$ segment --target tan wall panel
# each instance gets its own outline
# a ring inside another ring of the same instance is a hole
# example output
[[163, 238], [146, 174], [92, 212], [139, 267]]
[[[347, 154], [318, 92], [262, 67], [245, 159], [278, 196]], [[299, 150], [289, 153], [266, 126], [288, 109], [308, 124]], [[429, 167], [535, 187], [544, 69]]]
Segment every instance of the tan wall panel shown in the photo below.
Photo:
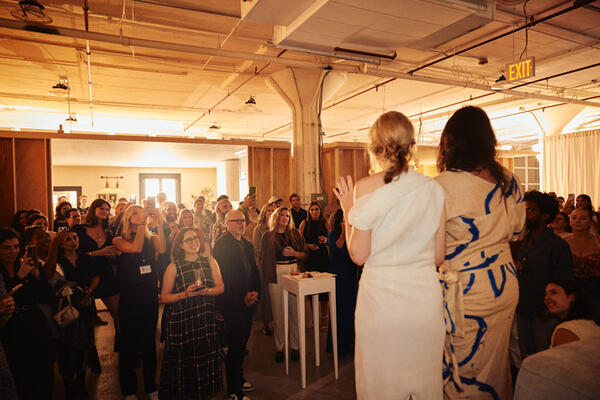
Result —
[[290, 151], [286, 149], [273, 149], [273, 169], [272, 173], [273, 181], [273, 195], [282, 197], [284, 200], [285, 205], [291, 193], [290, 176], [291, 161], [290, 156]]
[[13, 140], [9, 138], [0, 138], [0, 182], [2, 182], [2, 189], [0, 192], [0, 226], [8, 226], [12, 223], [12, 219], [16, 210], [16, 192], [14, 176], [13, 155]]
[[47, 153], [48, 153], [49, 140], [43, 139], [15, 139], [16, 190], [17, 209], [38, 209], [52, 219], [51, 205], [48, 200], [48, 193], [50, 190], [50, 175], [48, 169]]
[[331, 149], [323, 149], [323, 170], [322, 172], [325, 189], [325, 192], [328, 196], [329, 203], [333, 202], [333, 190], [337, 178], [335, 175], [335, 150]]
[[257, 203], [260, 207], [268, 200], [272, 192], [272, 150], [269, 148], [263, 148], [249, 147], [248, 153], [249, 186], [257, 186]]

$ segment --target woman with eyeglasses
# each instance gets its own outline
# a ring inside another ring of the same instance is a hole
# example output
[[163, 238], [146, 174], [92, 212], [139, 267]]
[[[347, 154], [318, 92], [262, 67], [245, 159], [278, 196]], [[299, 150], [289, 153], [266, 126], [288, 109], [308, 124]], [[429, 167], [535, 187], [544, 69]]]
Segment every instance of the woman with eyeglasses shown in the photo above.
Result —
[[151, 400], [158, 399], [156, 380], [156, 333], [158, 314], [158, 256], [166, 252], [165, 238], [162, 229], [156, 229], [157, 234], [151, 233], [161, 224], [156, 208], [143, 209], [139, 206], [131, 205], [124, 211], [119, 233], [113, 240], [114, 248], [122, 253], [117, 257], [119, 292], [118, 319], [120, 332], [119, 349], [119, 375], [122, 394], [127, 400], [136, 399], [137, 387], [137, 380], [135, 371], [138, 354], [141, 353], [144, 379], [144, 391]]
[[225, 291], [220, 271], [216, 261], [209, 254], [209, 249], [195, 228], [185, 227], [176, 233], [171, 252], [173, 262], [169, 264], [165, 272], [161, 292], [161, 302], [166, 304], [162, 321], [165, 341], [159, 388], [160, 399], [185, 399], [212, 398], [222, 389], [220, 358], [220, 349], [215, 318], [215, 297]]
[[98, 285], [99, 281], [96, 271], [90, 268], [78, 255], [79, 239], [76, 233], [68, 230], [60, 231], [51, 244], [47, 262], [48, 266], [59, 265], [66, 281], [76, 283], [70, 300], [79, 313], [79, 318], [63, 328], [58, 350], [59, 372], [62, 376], [64, 381], [66, 399], [79, 399], [88, 395], [85, 386], [88, 352], [94, 345], [93, 317], [95, 313], [93, 307], [91, 295]]

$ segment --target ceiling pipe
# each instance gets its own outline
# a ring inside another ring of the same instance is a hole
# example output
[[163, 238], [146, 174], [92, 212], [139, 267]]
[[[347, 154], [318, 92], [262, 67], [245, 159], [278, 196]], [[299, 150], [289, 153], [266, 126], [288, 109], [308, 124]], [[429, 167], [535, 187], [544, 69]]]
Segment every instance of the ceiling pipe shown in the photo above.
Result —
[[294, 59], [282, 59], [277, 56], [258, 55], [258, 54], [165, 42], [92, 32], [60, 27], [51, 27], [51, 32], [47, 32], [48, 27], [40, 27], [19, 21], [4, 19], [0, 19], [0, 27], [30, 31], [40, 29], [39, 33], [52, 34], [68, 37], [112, 43], [127, 46], [135, 46], [195, 54], [210, 55], [221, 57], [240, 59], [277, 64], [294, 67], [314, 69], [330, 69], [368, 75], [392, 78], [396, 78], [457, 87], [468, 88], [505, 94], [525, 98], [564, 102], [594, 107], [600, 107], [600, 103], [590, 102], [556, 96], [545, 95], [516, 91], [511, 89], [495, 90], [491, 86], [463, 81], [423, 76], [377, 68], [367, 68], [362, 70], [357, 66], [321, 63]]
[[91, 53], [89, 44], [89, 40], [86, 40], [86, 49], [87, 63], [88, 75], [89, 97], [89, 103], [91, 123], [91, 127], [94, 127], [93, 106], [93, 92], [92, 87], [91, 64]]
[[451, 58], [455, 56], [469, 51], [520, 31], [534, 26], [541, 23], [575, 10], [592, 3], [597, 0], [575, 0], [572, 6], [566, 8], [551, 14], [538, 20], [534, 20], [516, 28], [478, 43], [456, 52], [425, 64], [409, 71], [408, 73], [411, 74]]

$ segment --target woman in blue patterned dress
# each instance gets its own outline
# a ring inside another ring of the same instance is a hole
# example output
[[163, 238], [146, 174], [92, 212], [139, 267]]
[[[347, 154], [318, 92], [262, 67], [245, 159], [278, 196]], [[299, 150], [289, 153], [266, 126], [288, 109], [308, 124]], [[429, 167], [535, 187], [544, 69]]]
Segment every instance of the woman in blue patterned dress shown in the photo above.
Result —
[[220, 349], [215, 318], [214, 298], [224, 292], [224, 286], [218, 265], [212, 257], [208, 257], [208, 248], [194, 228], [183, 228], [177, 234], [173, 242], [171, 253], [173, 262], [165, 270], [161, 295], [161, 301], [166, 304], [163, 321], [163, 330], [165, 334], [165, 346], [161, 371], [159, 390], [159, 399], [202, 399], [214, 397], [222, 388]]
[[480, 108], [466, 107], [457, 111], [448, 121], [441, 135], [437, 163], [441, 174], [435, 178], [445, 191], [446, 239], [446, 256], [442, 269], [447, 331], [444, 378], [446, 379], [444, 388], [445, 398], [492, 399], [508, 399], [512, 397], [509, 351], [510, 332], [519, 294], [518, 284], [508, 240], [516, 240], [525, 223], [525, 209], [520, 185], [514, 176], [495, 160], [496, 138], [486, 113]]

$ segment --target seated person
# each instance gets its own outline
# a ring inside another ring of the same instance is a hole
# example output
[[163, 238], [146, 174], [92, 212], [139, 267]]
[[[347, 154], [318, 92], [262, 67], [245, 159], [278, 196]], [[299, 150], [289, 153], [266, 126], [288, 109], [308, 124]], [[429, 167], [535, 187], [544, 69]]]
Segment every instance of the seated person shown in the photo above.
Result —
[[546, 285], [544, 301], [549, 313], [554, 315], [559, 318], [562, 322], [555, 327], [551, 340], [551, 347], [555, 347], [561, 345], [572, 342], [596, 337], [600, 337], [600, 327], [592, 319], [592, 313], [586, 301], [583, 293], [577, 286], [575, 280], [563, 279], [553, 279]]

